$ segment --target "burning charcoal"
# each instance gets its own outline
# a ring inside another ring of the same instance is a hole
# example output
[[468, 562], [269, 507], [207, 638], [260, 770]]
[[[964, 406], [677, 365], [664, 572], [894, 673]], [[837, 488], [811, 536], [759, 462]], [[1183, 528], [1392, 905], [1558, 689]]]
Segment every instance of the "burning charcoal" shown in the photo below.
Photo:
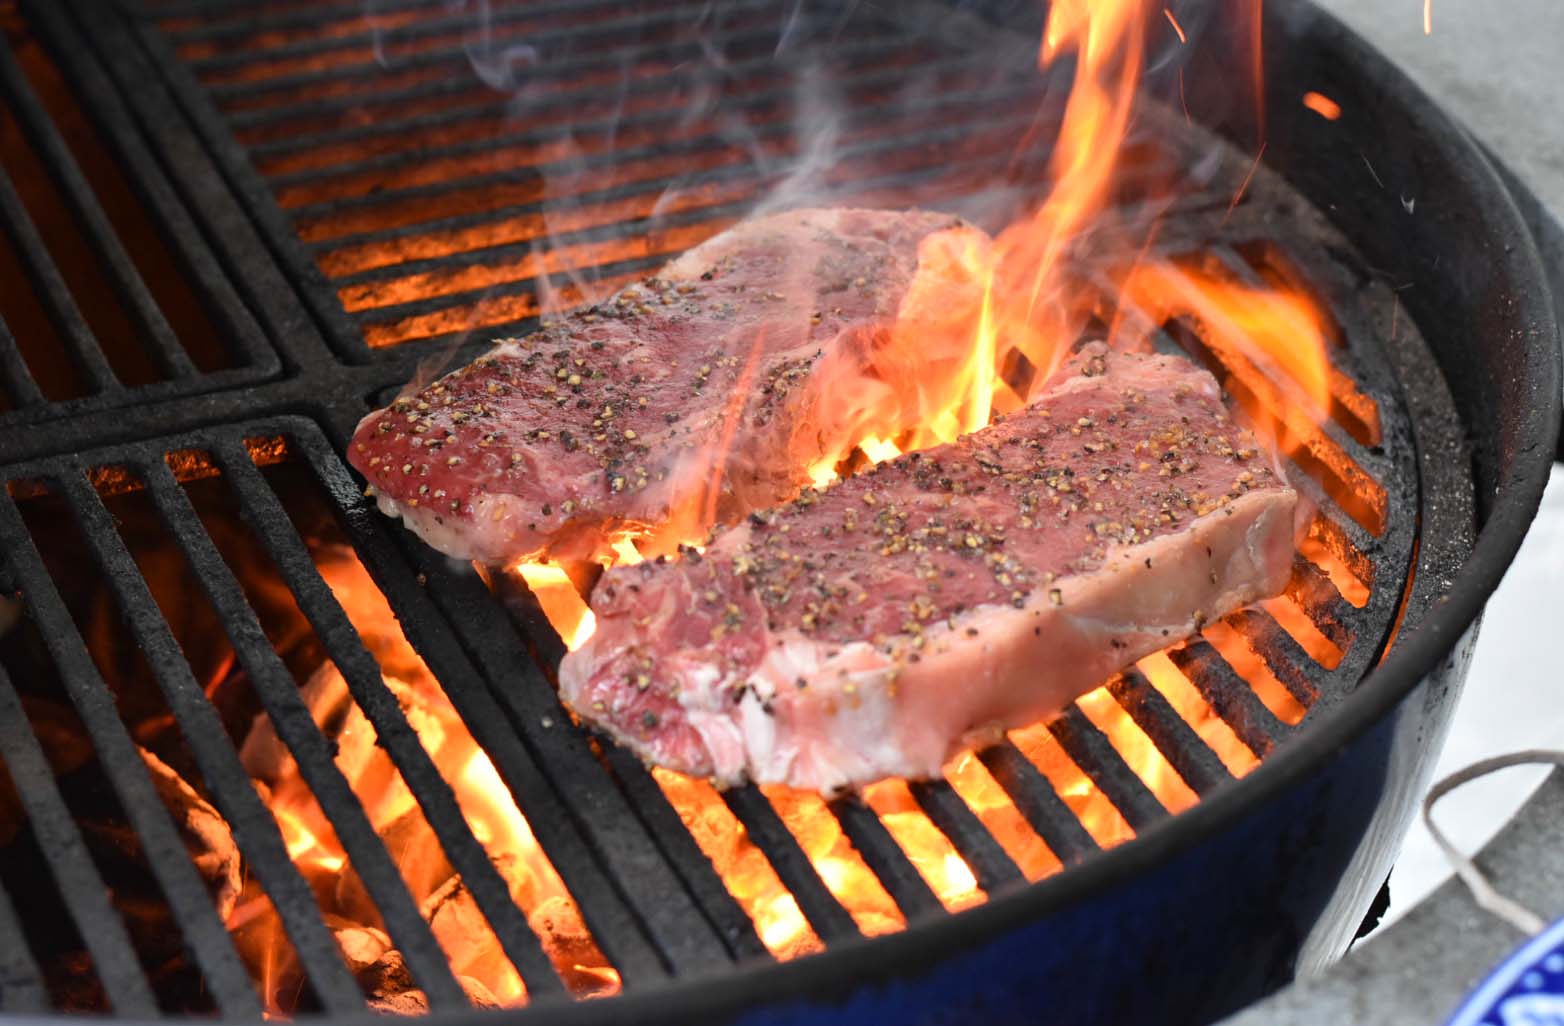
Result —
[[[454, 876], [425, 900], [421, 910], [457, 972], [488, 979], [500, 978], [511, 971], [507, 960], [476, 902], [459, 876]], [[512, 886], [513, 893], [525, 889], [527, 881], [521, 878], [527, 871], [512, 855], [494, 859], [496, 867]]]
[[[415, 899], [422, 900], [451, 878], [454, 872], [439, 842], [423, 817], [417, 810], [410, 810], [378, 832]], [[335, 908], [339, 914], [357, 921], [372, 921], [378, 913], [356, 870], [350, 864], [344, 866], [336, 880], [333, 896]]]
[[[393, 950], [388, 952], [376, 965], [358, 975], [359, 982], [370, 996], [369, 1003], [371, 1009], [384, 1014], [405, 1015], [422, 1015], [430, 1011], [427, 996], [421, 989], [415, 988], [399, 953]], [[488, 988], [472, 977], [458, 974], [456, 978], [471, 1005], [477, 1009], [495, 1009], [501, 1006]]]
[[393, 949], [388, 949], [369, 965], [355, 970], [355, 976], [378, 1010], [410, 1014], [416, 1014], [428, 1011], [427, 999], [422, 991], [418, 989], [400, 953]]
[[[148, 863], [140, 835], [129, 825], [96, 759], [82, 757], [83, 736], [70, 729], [75, 720], [44, 702], [27, 702], [36, 733], [58, 774], [58, 784], [86, 845], [108, 888], [143, 963], [151, 968], [151, 980], [168, 1007], [200, 1011], [211, 1007], [198, 970], [188, 961], [183, 934]], [[227, 822], [170, 765], [143, 749], [141, 755], [157, 796], [162, 800], [201, 878], [205, 880], [218, 916], [226, 918], [233, 912], [242, 886], [241, 859]], [[19, 914], [31, 922], [60, 922], [63, 929], [29, 938], [57, 1002], [67, 1007], [100, 1007], [87, 957], [50, 888], [12, 890]], [[8, 819], [9, 836], [0, 849], [0, 872], [15, 880], [48, 878], [44, 855], [19, 809], [11, 809], [16, 818]]]
[[142, 756], [152, 776], [157, 793], [174, 817], [175, 823], [196, 867], [212, 892], [219, 916], [226, 919], [232, 912], [242, 887], [240, 854], [226, 820], [187, 783], [168, 766], [150, 752], [142, 751]]
[[573, 900], [567, 896], [558, 895], [548, 899], [531, 912], [527, 920], [543, 943], [545, 949], [572, 989], [581, 992], [590, 992], [600, 989], [604, 983], [604, 977], [590, 970], [607, 964], [587, 929]]
[[391, 950], [391, 941], [383, 931], [372, 927], [350, 926], [335, 931], [334, 935], [350, 970], [357, 974], [369, 969]]

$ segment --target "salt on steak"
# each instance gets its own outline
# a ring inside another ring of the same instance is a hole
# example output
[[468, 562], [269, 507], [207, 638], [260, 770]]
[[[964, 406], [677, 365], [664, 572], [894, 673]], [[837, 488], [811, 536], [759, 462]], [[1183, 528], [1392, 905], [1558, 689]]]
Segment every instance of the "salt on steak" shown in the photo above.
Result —
[[910, 428], [949, 398], [919, 381], [954, 381], [937, 369], [943, 360], [954, 370], [969, 352], [984, 288], [969, 254], [989, 239], [946, 214], [829, 208], [789, 212], [749, 221], [711, 239], [598, 306], [559, 318], [527, 338], [502, 341], [477, 361], [363, 419], [348, 452], [387, 515], [399, 516], [429, 544], [454, 557], [496, 563], [543, 557], [565, 560], [606, 557], [615, 537], [663, 531], [665, 537], [699, 537], [709, 526], [791, 498], [809, 481], [809, 467], [848, 455], [871, 424]]
[[1255, 438], [1228, 419], [1214, 378], [1181, 358], [1115, 352], [1096, 342], [1071, 357], [1031, 405], [957, 442], [906, 455], [713, 534], [703, 552], [608, 571], [592, 595], [597, 632], [560, 667], [561, 691], [571, 707], [655, 764], [729, 783], [746, 779], [830, 791], [888, 776], [933, 777], [960, 747], [1052, 714], [1133, 661], [1199, 630], [1205, 621], [1282, 590], [1292, 565], [1295, 492], [1279, 479]]

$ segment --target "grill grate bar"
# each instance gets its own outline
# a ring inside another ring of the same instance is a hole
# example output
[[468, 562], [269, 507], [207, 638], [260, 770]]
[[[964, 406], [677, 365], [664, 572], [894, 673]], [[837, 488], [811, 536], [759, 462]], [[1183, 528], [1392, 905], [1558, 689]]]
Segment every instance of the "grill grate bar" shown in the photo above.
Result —
[[1078, 705], [1072, 704], [1060, 715], [1048, 722], [1048, 730], [1068, 756], [1102, 791], [1138, 834], [1168, 815], [1168, 811], [1129, 766], [1107, 737], [1084, 713]]
[[118, 389], [120, 385], [43, 240], [16, 191], [9, 175], [0, 167], [0, 225], [15, 246], [38, 297], [66, 346], [71, 359], [88, 381], [93, 392], [100, 392]]
[[978, 756], [990, 773], [1006, 792], [1026, 820], [1065, 866], [1079, 864], [1088, 856], [1098, 851], [1099, 847], [1084, 826], [1059, 796], [1049, 781], [1026, 756], [1008, 739], [980, 751]]
[[1289, 735], [1290, 729], [1263, 704], [1250, 686], [1207, 641], [1199, 637], [1168, 651], [1169, 657], [1194, 685], [1214, 711], [1231, 727], [1242, 742], [1258, 757], [1264, 758]]
[[25, 0], [31, 22], [54, 42], [50, 52], [82, 98], [84, 106], [98, 114], [95, 124], [112, 143], [116, 158], [124, 163], [128, 178], [135, 183], [138, 197], [161, 229], [169, 245], [181, 259], [181, 268], [206, 301], [208, 312], [248, 363], [265, 372], [276, 369], [277, 360], [255, 319], [236, 292], [230, 280], [212, 260], [210, 248], [140, 134], [134, 128], [135, 121], [125, 105], [123, 91], [111, 84], [101, 66], [74, 34], [65, 29], [62, 13], [54, 3]]
[[909, 782], [909, 789], [929, 819], [949, 840], [974, 874], [981, 889], [991, 896], [1025, 883], [1025, 878], [1018, 867], [976, 814], [947, 781], [943, 780]]
[[1222, 784], [1234, 779], [1224, 763], [1141, 672], [1132, 667], [1110, 681], [1107, 687], [1111, 695], [1141, 728], [1184, 781], [1198, 794], [1203, 797]]
[[[67, 906], [88, 949], [100, 981], [114, 1010], [124, 1015], [155, 1016], [156, 1005], [124, 924], [110, 902], [110, 893], [93, 862], [75, 822], [59, 790], [52, 769], [32, 730], [9, 675], [0, 667], [0, 749], [12, 782]], [[31, 956], [24, 944], [13, 949], [30, 962]]]
[[896, 841], [875, 811], [853, 793], [830, 800], [829, 806], [850, 842], [896, 903], [910, 926], [917, 920], [945, 914], [944, 905]]
[[[377, 61], [372, 61], [273, 76], [256, 81], [212, 82], [204, 84], [205, 91], [220, 103], [241, 98], [264, 96], [292, 89], [373, 80], [387, 70]], [[549, 31], [550, 41], [563, 40], [599, 45], [611, 41], [615, 33], [631, 33], [635, 39], [646, 39], [654, 29], [675, 29], [695, 23], [709, 5], [688, 6], [654, 14], [644, 14], [622, 21]], [[470, 60], [465, 42], [404, 56], [398, 61], [397, 70], [431, 69], [447, 65], [466, 71]], [[769, 0], [740, 0], [732, 5], [724, 5], [724, 10], [760, 13], [775, 5]], [[218, 69], [215, 64], [202, 68], [198, 62], [181, 62], [194, 71]], [[570, 64], [561, 61], [555, 68], [565, 69]]]
[[164, 373], [175, 378], [195, 377], [198, 372], [130, 258], [71, 153], [35, 95], [7, 45], [0, 43], [0, 90], [54, 184], [61, 190], [112, 284], [141, 329]]
[[138, 467], [159, 509], [226, 630], [237, 657], [281, 740], [285, 743], [382, 918], [388, 935], [434, 1009], [467, 1007], [468, 1002], [430, 928], [421, 914], [383, 842], [374, 830], [361, 803], [336, 765], [334, 746], [325, 739], [301, 699], [296, 682], [268, 640], [235, 575], [210, 538], [189, 499], [163, 460], [151, 460]]
[[[42, 633], [70, 699], [93, 742], [93, 746], [131, 824], [141, 838], [151, 868], [182, 925], [192, 953], [220, 1006], [242, 1014], [259, 1013], [253, 987], [175, 828], [153, 786], [137, 748], [118, 713], [113, 696], [96, 667], [14, 503], [8, 497], [0, 502], [0, 546], [8, 554], [17, 586], [25, 593], [39, 623], [56, 626]], [[97, 926], [83, 928], [84, 937]]]
[[741, 959], [769, 958], [770, 954], [756, 931], [755, 925], [725, 886], [721, 878], [651, 774], [633, 753], [619, 745], [604, 745], [604, 755], [639, 816], [734, 957]]
[[378, 737], [376, 742], [389, 754], [449, 860], [490, 925], [506, 955], [534, 995], [562, 992], [563, 985], [538, 938], [509, 894], [510, 889], [468, 827], [450, 785], [443, 779], [382, 677], [381, 670], [324, 581], [281, 504], [241, 445], [225, 437], [212, 451], [263, 544]]
[[828, 889], [795, 836], [789, 831], [774, 807], [759, 789], [752, 785], [725, 789], [721, 794], [729, 808], [742, 823], [749, 837], [764, 853], [779, 878], [796, 900], [800, 910], [816, 934], [827, 944], [860, 936], [860, 930], [848, 911]]
[[1233, 614], [1232, 621], [1244, 634], [1250, 645], [1297, 701], [1305, 707], [1311, 707], [1319, 696], [1319, 690], [1305, 668], [1318, 665], [1288, 632], [1263, 608], [1252, 607]]
[[1360, 619], [1359, 611], [1343, 598], [1327, 574], [1313, 563], [1299, 556], [1295, 558], [1293, 572], [1286, 589], [1286, 594], [1299, 604], [1310, 619], [1329, 640], [1344, 651], [1350, 649]]
[[[14, 905], [5, 889], [0, 886], [0, 1012], [14, 1015], [40, 1013], [47, 1009], [47, 996], [40, 970], [28, 946]], [[10, 691], [8, 680], [0, 684], [0, 714], [7, 722], [22, 723], [22, 715], [12, 715], [17, 711], [3, 693]], [[6, 747], [4, 741], [0, 741], [0, 751]], [[0, 737], [5, 729], [0, 725]], [[9, 697], [14, 701], [14, 693]]]
[[342, 1013], [364, 1008], [363, 997], [319, 911], [313, 892], [291, 861], [276, 822], [254, 788], [216, 712], [192, 672], [177, 641], [115, 527], [113, 519], [84, 473], [59, 477], [59, 483], [81, 527], [81, 532], [139, 645], [205, 781], [207, 791], [232, 828], [247, 868], [258, 878], [272, 900], [318, 996], [328, 1012]]
[[1283, 467], [1287, 483], [1314, 507], [1316, 515], [1331, 522], [1332, 526], [1356, 550], [1372, 557], [1379, 552], [1382, 547], [1378, 539], [1340, 506], [1315, 477], [1306, 472], [1290, 459], [1283, 459]]
[[46, 400], [22, 355], [15, 337], [4, 320], [0, 317], [0, 377], [7, 392], [16, 406], [22, 407], [40, 404]]

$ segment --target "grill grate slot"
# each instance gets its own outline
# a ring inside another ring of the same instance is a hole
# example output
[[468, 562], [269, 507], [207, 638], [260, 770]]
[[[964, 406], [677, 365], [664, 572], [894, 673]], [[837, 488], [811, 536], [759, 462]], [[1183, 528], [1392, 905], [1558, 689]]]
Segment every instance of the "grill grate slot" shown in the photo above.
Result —
[[1026, 882], [1019, 868], [984, 825], [980, 819], [946, 780], [911, 782], [909, 786], [912, 794], [931, 821], [949, 839], [975, 876], [979, 887], [990, 896]]
[[109, 82], [101, 67], [81, 41], [65, 33], [63, 14], [48, 4], [28, 7], [33, 23], [50, 39], [61, 72], [79, 92], [84, 106], [99, 114], [95, 124], [113, 147], [114, 157], [122, 163], [135, 187], [135, 199], [144, 204], [182, 273], [186, 275], [222, 338], [251, 370], [214, 370], [207, 375], [217, 383], [237, 382], [276, 372], [279, 363], [254, 316], [241, 300], [232, 283], [212, 259], [208, 245], [141, 134], [137, 132], [122, 92]]
[[1121, 707], [1130, 715], [1189, 786], [1202, 796], [1234, 778], [1219, 757], [1179, 715], [1168, 701], [1139, 670], [1133, 668], [1121, 674], [1106, 686]]
[[[298, 72], [288, 69], [268, 75], [265, 65], [249, 54], [228, 58], [188, 62], [209, 91], [217, 100], [249, 99], [302, 87], [312, 89], [336, 83], [372, 81], [384, 74], [384, 69], [371, 51], [361, 60], [332, 65], [324, 62]], [[546, 22], [551, 40], [603, 47], [628, 39], [635, 41], [660, 38], [655, 33], [697, 26], [711, 9], [704, 5], [686, 5], [661, 12], [647, 10], [617, 21], [590, 21], [582, 26], [554, 29], [555, 22]], [[460, 39], [452, 43], [400, 56], [397, 71], [429, 69], [462, 72], [470, 70], [468, 46]], [[725, 12], [764, 13], [769, 5], [766, 0], [743, 0], [725, 7]], [[494, 20], [525, 17], [533, 13], [522, 7], [493, 14]], [[237, 71], [233, 74], [199, 74], [203, 71]]]
[[1030, 825], [1066, 866], [1077, 864], [1100, 849], [1096, 842], [1059, 796], [1050, 782], [1012, 742], [1007, 740], [980, 751], [979, 755], [985, 766], [1006, 792]]
[[865, 805], [858, 796], [851, 795], [831, 800], [830, 807], [850, 841], [899, 907], [909, 924], [918, 919], [944, 913], [944, 906], [905, 854], [874, 810]]
[[1197, 638], [1168, 652], [1169, 657], [1197, 688], [1208, 703], [1256, 756], [1265, 757], [1290, 733], [1290, 728], [1276, 717], [1260, 700], [1251, 687], [1209, 643]]
[[748, 835], [763, 852], [783, 883], [795, 898], [800, 910], [816, 934], [828, 944], [862, 935], [851, 915], [826, 886], [813, 863], [765, 796], [754, 785], [730, 788], [722, 792], [723, 800], [743, 825]]
[[1076, 704], [1048, 723], [1049, 731], [1069, 756], [1105, 794], [1135, 831], [1142, 831], [1167, 815], [1167, 811], [1124, 760], [1110, 741], [1081, 711]]
[[59, 5], [3, 0], [10, 31], [0, 42], [0, 103], [7, 113], [8, 165], [0, 174], [0, 227], [34, 296], [27, 309], [10, 308], [9, 324], [0, 324], [0, 381], [7, 398], [1, 420], [31, 422], [257, 381], [280, 370], [279, 361], [145, 146], [124, 108], [123, 92], [105, 88], [85, 42], [57, 36], [64, 14]]
[[1311, 706], [1320, 694], [1316, 685], [1303, 669], [1317, 664], [1268, 612], [1260, 608], [1252, 608], [1238, 613], [1229, 619], [1243, 632], [1250, 645], [1298, 702], [1306, 707]]
[[684, 883], [689, 888], [704, 914], [727, 944], [731, 955], [736, 959], [769, 958], [769, 952], [757, 932], [755, 924], [738, 904], [650, 773], [634, 755], [617, 746], [609, 746], [604, 756], [633, 806]]
[[[28, 946], [25, 933], [9, 894], [0, 886], [0, 1011], [13, 1015], [42, 1013], [47, 1009], [47, 999], [40, 969]], [[6, 722], [21, 723], [4, 710], [8, 704], [15, 711], [16, 702], [7, 703], [7, 696], [14, 698], [6, 680], [0, 687], [0, 715], [6, 716]]]
[[[565, 881], [583, 904], [583, 912], [604, 944], [626, 946], [621, 956], [605, 949], [628, 981], [639, 964], [650, 978], [665, 972], [654, 953], [640, 949], [641, 922], [651, 929], [668, 962], [681, 967], [724, 957], [723, 945], [662, 859], [578, 731], [484, 587], [471, 573], [457, 578], [444, 556], [416, 548], [411, 555], [427, 587], [387, 588], [388, 594], [404, 600], [398, 607], [426, 611], [404, 619], [429, 631], [419, 641], [428, 646], [453, 644], [422, 597], [426, 590], [451, 620], [468, 625], [472, 663], [453, 653], [449, 664], [432, 667], [478, 738], [489, 751], [542, 840], [546, 825], [568, 819], [586, 835], [591, 851], [561, 851], [556, 863], [562, 873], [591, 874]], [[376, 513], [349, 524], [350, 534], [373, 572], [403, 562], [389, 553], [389, 531]], [[313, 431], [303, 443], [318, 472], [329, 467], [328, 483], [345, 509], [354, 504], [369, 512], [338, 460]], [[622, 901], [634, 910], [637, 919], [613, 919], [598, 928], [590, 895], [601, 894], [602, 917], [626, 915], [612, 910]], [[598, 864], [607, 867], [619, 888], [598, 876]], [[556, 792], [564, 805], [536, 806]], [[570, 844], [562, 828], [554, 848]], [[523, 788], [516, 781], [538, 781]], [[538, 767], [549, 770], [546, 782]]]

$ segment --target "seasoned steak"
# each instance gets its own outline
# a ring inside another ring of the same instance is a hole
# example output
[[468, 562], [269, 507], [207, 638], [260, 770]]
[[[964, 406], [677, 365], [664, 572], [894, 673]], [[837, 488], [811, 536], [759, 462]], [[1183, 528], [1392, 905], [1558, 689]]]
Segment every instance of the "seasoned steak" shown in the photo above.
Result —
[[954, 443], [901, 456], [822, 492], [807, 491], [793, 502], [715, 532], [704, 552], [608, 571], [592, 594], [597, 633], [561, 665], [561, 692], [572, 707], [653, 763], [726, 782], [750, 779], [829, 791], [890, 776], [932, 777], [960, 746], [1050, 715], [1124, 666], [1200, 629], [1204, 622], [1283, 588], [1292, 562], [1295, 494], [1275, 473], [1254, 437], [1228, 419], [1214, 378], [1181, 358], [1112, 352], [1095, 342], [1070, 359], [1031, 406]]
[[525, 339], [502, 341], [477, 361], [363, 419], [350, 446], [350, 460], [367, 478], [384, 513], [401, 517], [430, 544], [452, 556], [496, 563], [545, 556], [562, 560], [603, 557], [618, 536], [699, 537], [709, 525], [793, 497], [809, 480], [809, 467], [842, 458], [863, 438], [866, 423], [912, 426], [941, 395], [908, 384], [918, 367], [958, 362], [969, 350], [983, 286], [965, 256], [987, 237], [945, 214], [831, 208], [790, 212], [751, 221], [704, 242], [650, 278], [587, 310], [561, 317]]

